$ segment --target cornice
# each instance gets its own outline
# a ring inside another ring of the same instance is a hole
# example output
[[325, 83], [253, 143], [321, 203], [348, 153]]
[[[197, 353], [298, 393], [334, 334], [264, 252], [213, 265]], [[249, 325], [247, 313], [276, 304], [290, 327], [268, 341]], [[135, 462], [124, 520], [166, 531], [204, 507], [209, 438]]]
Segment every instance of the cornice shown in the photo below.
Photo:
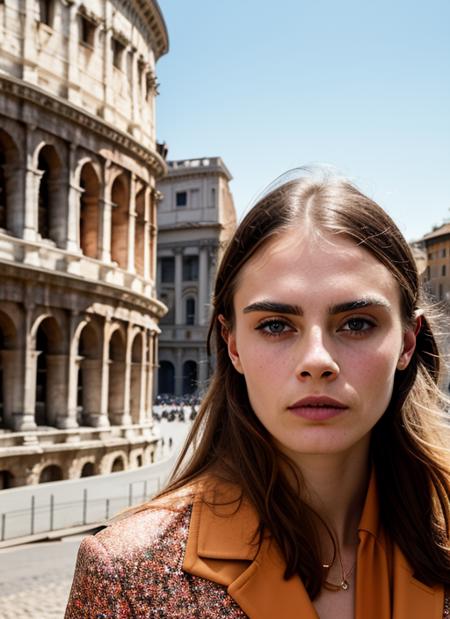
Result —
[[114, 144], [128, 151], [135, 157], [141, 160], [151, 168], [156, 178], [162, 178], [167, 172], [166, 164], [160, 155], [155, 151], [146, 148], [131, 137], [108, 123], [63, 99], [48, 93], [40, 88], [7, 75], [0, 75], [0, 92], [9, 95], [25, 100], [67, 120], [71, 121], [87, 130], [95, 133], [108, 140]]
[[138, 14], [143, 20], [149, 30], [152, 40], [156, 60], [169, 51], [169, 39], [165, 21], [158, 3], [156, 0], [120, 0], [121, 4], [128, 8], [133, 7]]

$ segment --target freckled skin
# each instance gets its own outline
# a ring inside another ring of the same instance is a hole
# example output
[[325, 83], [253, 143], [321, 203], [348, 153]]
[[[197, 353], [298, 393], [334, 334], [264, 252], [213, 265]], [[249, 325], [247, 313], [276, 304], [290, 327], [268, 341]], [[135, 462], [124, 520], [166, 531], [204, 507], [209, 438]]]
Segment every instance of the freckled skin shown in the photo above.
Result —
[[[247, 263], [241, 272], [234, 300], [235, 322], [228, 338], [229, 354], [236, 369], [244, 375], [253, 410], [281, 448], [289, 454], [330, 454], [367, 450], [371, 431], [386, 409], [390, 400], [396, 367], [406, 367], [413, 353], [415, 341], [414, 333], [402, 324], [398, 285], [389, 271], [368, 252], [345, 238], [318, 235], [290, 230], [268, 243]], [[348, 407], [345, 411], [325, 421], [313, 421], [302, 418], [288, 408], [301, 399], [313, 395], [323, 395], [336, 399]], [[244, 311], [250, 304], [269, 300], [302, 307], [302, 316], [266, 311]], [[375, 303], [363, 308], [330, 315], [329, 307], [359, 299], [376, 299]]]

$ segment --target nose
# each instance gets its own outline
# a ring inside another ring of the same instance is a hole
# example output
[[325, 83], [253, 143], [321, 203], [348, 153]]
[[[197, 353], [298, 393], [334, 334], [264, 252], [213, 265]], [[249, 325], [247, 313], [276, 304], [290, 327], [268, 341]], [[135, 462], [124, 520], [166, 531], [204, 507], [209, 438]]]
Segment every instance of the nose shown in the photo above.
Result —
[[325, 343], [322, 330], [318, 327], [313, 327], [309, 333], [305, 333], [301, 341], [299, 353], [299, 358], [296, 369], [296, 375], [299, 381], [318, 380], [334, 381], [339, 374], [340, 370], [339, 366], [330, 349]]

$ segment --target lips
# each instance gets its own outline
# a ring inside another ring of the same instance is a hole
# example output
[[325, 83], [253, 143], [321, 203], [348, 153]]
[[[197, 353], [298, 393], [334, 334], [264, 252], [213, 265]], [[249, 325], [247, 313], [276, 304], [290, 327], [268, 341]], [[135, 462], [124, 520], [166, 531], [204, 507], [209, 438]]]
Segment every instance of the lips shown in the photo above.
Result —
[[310, 396], [296, 402], [287, 408], [291, 409], [307, 407], [319, 408], [317, 407], [327, 408], [346, 409], [349, 407], [344, 404], [336, 400], [326, 396]]
[[319, 422], [326, 421], [343, 413], [348, 410], [348, 406], [337, 400], [326, 396], [310, 396], [296, 402], [288, 408], [294, 415], [312, 422]]

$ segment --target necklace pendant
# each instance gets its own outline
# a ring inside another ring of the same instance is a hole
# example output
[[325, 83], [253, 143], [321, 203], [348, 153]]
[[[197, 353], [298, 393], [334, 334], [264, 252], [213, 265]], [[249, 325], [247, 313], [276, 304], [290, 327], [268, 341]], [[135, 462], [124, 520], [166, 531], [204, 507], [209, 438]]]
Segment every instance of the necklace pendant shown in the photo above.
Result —
[[345, 579], [342, 580], [340, 587], [341, 589], [347, 591], [349, 588], [349, 584], [347, 580]]

